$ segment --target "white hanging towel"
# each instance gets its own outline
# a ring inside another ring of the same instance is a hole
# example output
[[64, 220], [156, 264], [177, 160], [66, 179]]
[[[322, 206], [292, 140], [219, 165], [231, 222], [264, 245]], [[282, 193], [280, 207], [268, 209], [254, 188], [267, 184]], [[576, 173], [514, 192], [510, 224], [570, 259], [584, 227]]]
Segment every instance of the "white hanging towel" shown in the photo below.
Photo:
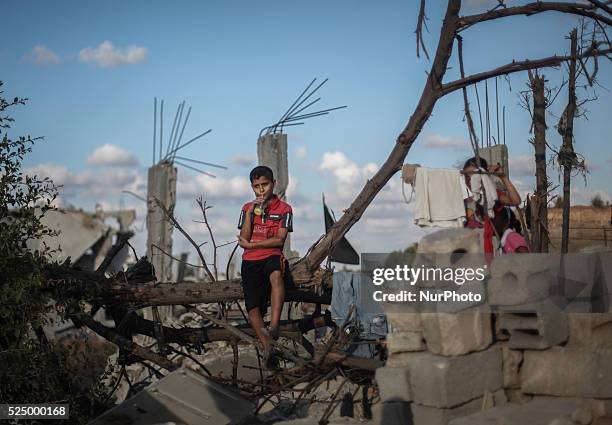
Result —
[[464, 196], [466, 189], [463, 177], [457, 169], [437, 169], [418, 167], [416, 173], [414, 186], [415, 194], [415, 224], [424, 227], [462, 227], [465, 217]]
[[494, 217], [493, 209], [495, 202], [498, 198], [497, 189], [495, 182], [491, 176], [486, 174], [473, 174], [471, 177], [471, 190], [475, 196], [474, 195], [474, 200], [483, 206], [483, 185], [486, 195], [488, 212], [489, 216]]

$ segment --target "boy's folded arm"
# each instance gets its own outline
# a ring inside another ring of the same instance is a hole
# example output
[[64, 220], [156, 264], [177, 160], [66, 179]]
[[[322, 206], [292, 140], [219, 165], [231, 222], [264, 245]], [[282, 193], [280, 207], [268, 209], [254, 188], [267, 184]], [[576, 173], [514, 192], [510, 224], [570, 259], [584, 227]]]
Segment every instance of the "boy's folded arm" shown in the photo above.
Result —
[[287, 228], [280, 228], [277, 233], [277, 235], [267, 239], [255, 242], [251, 242], [254, 249], [261, 248], [283, 248], [288, 232]]

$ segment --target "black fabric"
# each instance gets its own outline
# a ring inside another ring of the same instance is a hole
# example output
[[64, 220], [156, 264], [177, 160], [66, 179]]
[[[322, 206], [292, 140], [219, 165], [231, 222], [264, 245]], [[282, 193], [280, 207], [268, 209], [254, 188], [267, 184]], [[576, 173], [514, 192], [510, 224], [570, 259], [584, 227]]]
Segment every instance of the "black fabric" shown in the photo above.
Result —
[[259, 307], [262, 317], [266, 314], [271, 291], [270, 275], [273, 271], [281, 271], [280, 256], [271, 256], [265, 259], [251, 261], [243, 259], [241, 269], [242, 284], [245, 300], [245, 304], [248, 312], [254, 308]]
[[[360, 259], [359, 255], [345, 237], [342, 237], [335, 246], [329, 257], [330, 261], [346, 264], [359, 265]], [[324, 220], [326, 234], [335, 222], [329, 209], [325, 203], [325, 199], [323, 197]]]

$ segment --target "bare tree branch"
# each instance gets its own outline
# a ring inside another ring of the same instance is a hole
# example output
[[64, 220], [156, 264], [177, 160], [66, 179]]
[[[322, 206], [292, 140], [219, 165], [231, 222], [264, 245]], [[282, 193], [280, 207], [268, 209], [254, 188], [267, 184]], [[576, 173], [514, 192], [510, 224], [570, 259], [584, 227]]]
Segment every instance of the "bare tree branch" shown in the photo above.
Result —
[[612, 26], [612, 18], [601, 15], [593, 11], [597, 6], [581, 3], [543, 2], [538, 1], [531, 3], [525, 5], [492, 10], [484, 13], [459, 17], [459, 31], [463, 30], [477, 23], [511, 16], [524, 15], [529, 16], [543, 12], [552, 11], [587, 17]]
[[204, 256], [201, 250], [199, 245], [195, 242], [191, 236], [187, 233], [176, 219], [171, 211], [169, 211], [163, 203], [159, 199], [155, 198], [155, 201], [158, 206], [164, 213], [166, 217], [170, 222], [195, 248], [202, 263], [202, 266], [207, 274], [210, 280], [214, 282], [216, 280], [208, 267]]
[[425, 11], [425, 6], [426, 0], [420, 0], [420, 5], [416, 28], [415, 32], [416, 36], [416, 55], [418, 59], [420, 56], [420, 48], [422, 48], [425, 55], [428, 60], [430, 60], [430, 58], [423, 39], [423, 27], [428, 30], [426, 21], [427, 19]]
[[[464, 102], [464, 112], [466, 119], [468, 127], [470, 137], [470, 141], [473, 149], [477, 158], [477, 164], [481, 163], [480, 162], [478, 149], [479, 143], [478, 138], [476, 134], [473, 121], [469, 107], [469, 103], [468, 99], [467, 88], [464, 86], [462, 90]], [[458, 49], [458, 53], [460, 68], [460, 75], [463, 79], [465, 75], [463, 57], [463, 40], [461, 36], [457, 34]]]
[[[476, 74], [447, 83], [443, 85], [439, 95], [441, 97], [462, 88], [493, 77], [509, 74], [532, 69], [551, 67], [557, 67], [563, 63], [572, 60], [571, 56], [555, 56], [534, 60], [514, 61], [496, 68], [492, 70]], [[579, 58], [584, 58], [596, 56], [606, 56], [612, 54], [612, 47], [601, 51], [596, 48], [591, 48], [584, 52]]]
[[598, 0], [587, 0], [595, 6], [601, 9], [607, 13], [610, 14], [612, 14], [612, 8], [605, 3]]
[[296, 283], [303, 281], [309, 281], [312, 275], [333, 247], [361, 217], [367, 207], [392, 176], [399, 170], [402, 163], [425, 123], [431, 114], [437, 100], [443, 77], [447, 69], [453, 46], [455, 34], [458, 27], [458, 16], [461, 3], [460, 0], [449, 0], [439, 38], [435, 57], [424, 88], [416, 108], [404, 129], [397, 138], [395, 146], [386, 161], [375, 175], [369, 180], [349, 207], [342, 216], [329, 230], [324, 237], [309, 249], [310, 253], [292, 267], [292, 274]]
[[144, 360], [147, 360], [169, 371], [177, 370], [180, 367], [166, 358], [152, 351], [133, 342], [129, 339], [115, 332], [116, 331], [101, 324], [85, 313], [79, 313], [72, 316], [75, 321], [80, 322], [84, 324], [98, 334], [116, 345], [121, 349], [130, 353]]
[[210, 236], [213, 247], [213, 271], [215, 279], [218, 279], [217, 264], [217, 247], [212, 230], [207, 218], [206, 211], [209, 207], [206, 206], [206, 203], [201, 196], [195, 200], [200, 208], [203, 218], [204, 223], [207, 228], [208, 232]]

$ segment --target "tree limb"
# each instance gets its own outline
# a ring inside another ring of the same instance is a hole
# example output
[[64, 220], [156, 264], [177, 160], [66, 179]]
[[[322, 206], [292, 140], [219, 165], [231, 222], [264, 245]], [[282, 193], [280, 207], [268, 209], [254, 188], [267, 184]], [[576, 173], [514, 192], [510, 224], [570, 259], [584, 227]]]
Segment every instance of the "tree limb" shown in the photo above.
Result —
[[120, 335], [113, 330], [103, 325], [96, 321], [88, 315], [84, 313], [78, 313], [71, 316], [77, 322], [81, 322], [98, 334], [116, 345], [123, 350], [129, 352], [142, 359], [147, 360], [169, 371], [175, 370], [179, 368], [179, 365], [156, 353], [131, 341], [130, 339]]
[[186, 231], [182, 227], [171, 212], [166, 207], [159, 199], [155, 198], [155, 201], [158, 207], [163, 211], [165, 216], [170, 222], [195, 248], [202, 263], [202, 265], [210, 280], [215, 282], [215, 278], [208, 267], [204, 256], [200, 248], [200, 247]]
[[458, 17], [461, 1], [457, 0], [449, 0], [443, 24], [441, 30], [435, 57], [425, 85], [415, 111], [399, 136], [393, 149], [386, 161], [374, 176], [369, 180], [355, 199], [339, 220], [334, 224], [320, 241], [311, 247], [309, 254], [292, 267], [292, 274], [297, 284], [299, 279], [308, 280], [319, 266], [333, 247], [360, 218], [367, 207], [392, 176], [397, 172], [410, 149], [430, 115], [437, 100], [442, 81], [445, 74], [452, 51], [455, 33], [458, 27]]
[[416, 55], [418, 59], [420, 56], [421, 47], [427, 59], [430, 60], [429, 55], [423, 40], [423, 26], [427, 30], [427, 25], [426, 21], [427, 19], [425, 11], [425, 4], [426, 0], [420, 0], [419, 14], [418, 14], [416, 30], [415, 29], [416, 39]]
[[601, 15], [592, 10], [598, 8], [593, 5], [577, 3], [549, 2], [539, 2], [539, 1], [520, 6], [502, 8], [489, 11], [484, 13], [459, 17], [459, 31], [463, 30], [477, 23], [512, 16], [522, 15], [529, 16], [543, 12], [552, 11], [587, 17], [612, 26], [612, 18]]
[[[527, 70], [534, 69], [559, 66], [563, 63], [572, 60], [571, 56], [555, 56], [535, 60], [513, 61], [489, 71], [479, 73], [444, 84], [439, 94], [440, 97], [446, 95], [462, 88], [493, 77], [514, 73]], [[590, 48], [577, 58], [585, 58], [587, 57], [608, 55], [612, 54], [612, 48], [601, 50], [594, 48]]]

